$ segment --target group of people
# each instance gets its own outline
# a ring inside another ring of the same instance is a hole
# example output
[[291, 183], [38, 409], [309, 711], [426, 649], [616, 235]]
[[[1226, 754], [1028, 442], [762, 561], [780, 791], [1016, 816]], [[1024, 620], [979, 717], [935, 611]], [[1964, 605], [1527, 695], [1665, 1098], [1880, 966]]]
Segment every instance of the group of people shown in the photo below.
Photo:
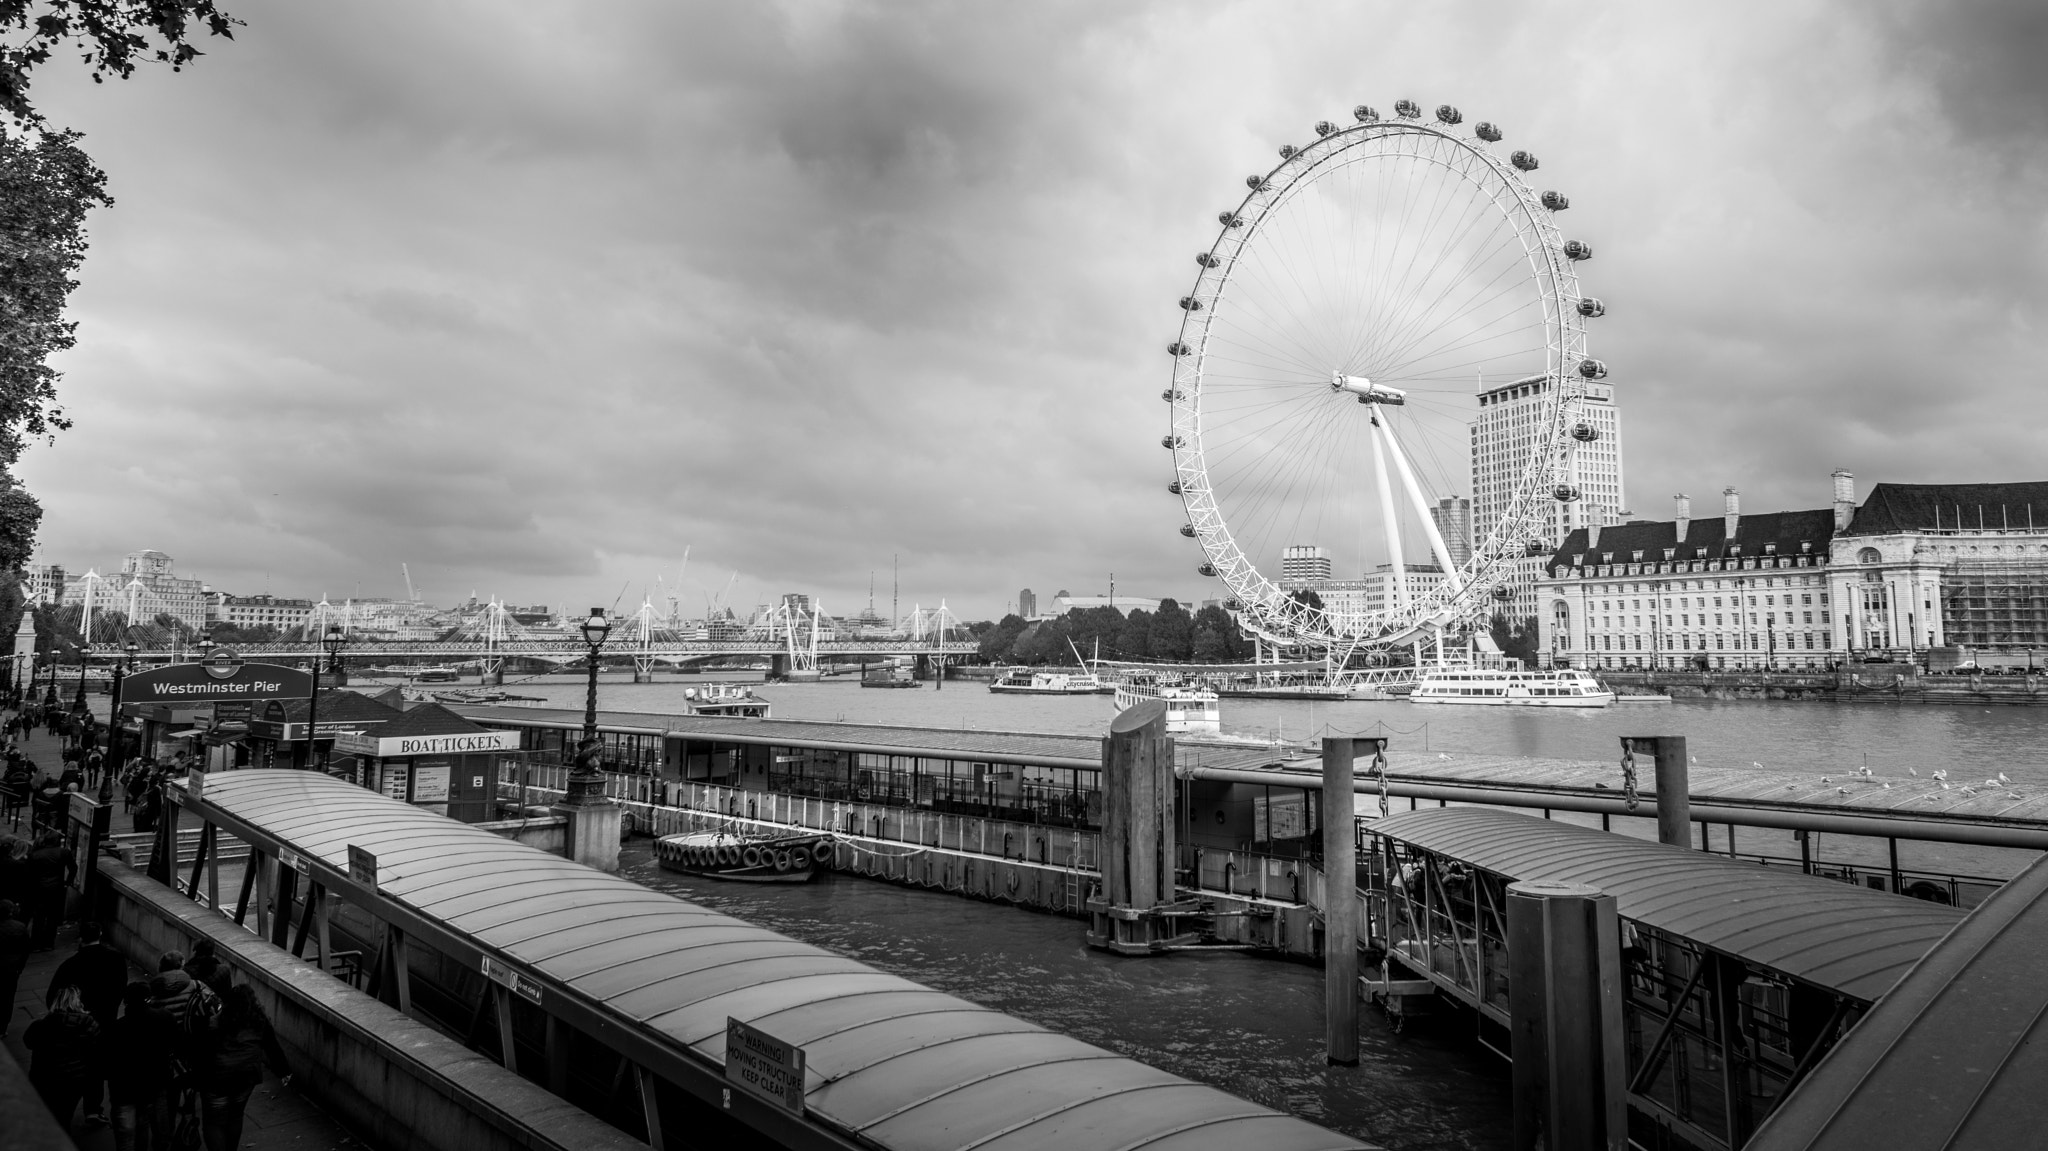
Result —
[[[152, 978], [130, 981], [125, 957], [106, 943], [98, 923], [81, 923], [79, 949], [58, 967], [46, 998], [47, 1013], [30, 1024], [22, 1038], [31, 1053], [30, 1080], [60, 1124], [68, 1129], [82, 1106], [87, 1124], [111, 1123], [118, 1151], [150, 1151], [190, 1145], [195, 1128], [207, 1151], [231, 1151], [240, 1145], [246, 1106], [267, 1067], [288, 1083], [291, 1076], [271, 1024], [250, 984], [235, 982], [210, 940], [199, 940], [190, 959], [176, 950], [162, 953]], [[19, 924], [6, 901], [0, 901], [0, 958]]]

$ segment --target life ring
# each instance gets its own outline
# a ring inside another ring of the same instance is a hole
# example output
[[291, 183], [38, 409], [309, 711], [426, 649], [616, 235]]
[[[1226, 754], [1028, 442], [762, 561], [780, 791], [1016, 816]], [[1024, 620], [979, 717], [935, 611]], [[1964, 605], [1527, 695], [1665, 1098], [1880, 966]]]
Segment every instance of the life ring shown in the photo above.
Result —
[[762, 853], [760, 847], [749, 845], [741, 851], [740, 858], [742, 865], [750, 869], [760, 866], [762, 862]]
[[818, 840], [810, 847], [810, 856], [816, 865], [822, 867], [829, 865], [834, 855], [834, 850], [831, 844], [823, 840]]
[[1907, 885], [1903, 893], [1910, 897], [1934, 903], [1946, 905], [1951, 902], [1949, 893], [1939, 885], [1927, 880], [1918, 880]]
[[1008, 894], [1014, 897], [1020, 888], [1020, 876], [1014, 868], [1008, 872], [1006, 879], [1006, 889]]
[[773, 861], [774, 870], [779, 874], [785, 874], [791, 871], [794, 866], [791, 854], [788, 850], [778, 850], [774, 852]]

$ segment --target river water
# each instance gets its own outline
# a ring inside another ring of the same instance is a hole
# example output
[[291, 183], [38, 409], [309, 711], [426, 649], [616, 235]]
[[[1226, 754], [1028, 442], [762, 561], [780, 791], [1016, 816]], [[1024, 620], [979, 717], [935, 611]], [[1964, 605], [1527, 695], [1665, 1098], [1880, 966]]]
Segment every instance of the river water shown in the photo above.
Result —
[[[1331, 1069], [1322, 1062], [1321, 973], [1317, 968], [1230, 952], [1123, 960], [1087, 950], [1078, 921], [838, 875], [810, 885], [739, 887], [675, 875], [654, 868], [643, 841], [627, 851], [627, 873], [647, 884], [1386, 1147], [1480, 1149], [1506, 1146], [1511, 1119], [1506, 1065], [1474, 1042], [1460, 1016], [1414, 1022], [1396, 1036], [1375, 1009], [1363, 1011], [1360, 1067]], [[1683, 735], [1702, 765], [1749, 766], [1796, 775], [1843, 771], [1866, 764], [1881, 776], [1950, 765], [1961, 778], [2007, 772], [2020, 788], [2048, 785], [2048, 709], [1698, 700], [1587, 711], [1413, 706], [1403, 701], [1307, 702], [1225, 699], [1225, 731], [1302, 740], [1328, 734], [1390, 734], [1395, 769], [1421, 770], [1439, 754], [1478, 753], [1618, 761], [1618, 735]], [[992, 695], [979, 682], [953, 681], [938, 689], [868, 691], [849, 680], [758, 687], [778, 718], [1099, 735], [1113, 713], [1107, 696], [1041, 698]], [[608, 710], [681, 713], [685, 688], [715, 678], [663, 674], [654, 684], [632, 684], [621, 675], [601, 679], [600, 706]], [[1986, 874], [2008, 874], [2031, 858], [2018, 852], [1923, 848], [1905, 864]], [[506, 690], [568, 708], [583, 705], [583, 680], [575, 675], [508, 681]], [[1798, 851], [1784, 833], [1746, 832], [1742, 850]]]

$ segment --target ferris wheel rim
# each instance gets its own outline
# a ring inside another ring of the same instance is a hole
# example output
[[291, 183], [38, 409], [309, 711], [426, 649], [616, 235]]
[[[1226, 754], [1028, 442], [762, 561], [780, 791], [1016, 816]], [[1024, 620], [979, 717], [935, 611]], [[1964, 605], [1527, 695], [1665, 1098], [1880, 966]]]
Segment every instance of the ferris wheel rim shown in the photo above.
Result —
[[[1332, 647], [1387, 646], [1451, 621], [1476, 618], [1485, 598], [1506, 585], [1558, 477], [1568, 429], [1576, 419], [1589, 382], [1573, 367], [1589, 363], [1578, 273], [1550, 207], [1520, 175], [1523, 152], [1505, 160], [1485, 146], [1499, 139], [1472, 139], [1450, 132], [1457, 119], [1427, 123], [1405, 113], [1400, 120], [1365, 120], [1347, 128], [1318, 124], [1319, 139], [1300, 149], [1282, 149], [1282, 162], [1262, 177], [1249, 178], [1250, 192], [1221, 218], [1217, 237], [1201, 256], [1194, 288], [1182, 299], [1183, 317], [1174, 357], [1170, 428], [1165, 444], [1175, 456], [1176, 485], [1188, 518], [1182, 532], [1196, 538], [1204, 552], [1203, 574], [1220, 577], [1231, 592], [1233, 613], [1251, 632], [1271, 642]], [[1545, 388], [1540, 425], [1548, 431], [1546, 443], [1529, 451], [1499, 518], [1456, 575], [1391, 611], [1335, 614], [1294, 600], [1255, 564], [1235, 536], [1211, 488], [1201, 403], [1211, 336], [1240, 259], [1274, 216], [1304, 189], [1344, 166], [1373, 158], [1364, 147], [1388, 139], [1417, 148], [1413, 155], [1473, 184], [1514, 228], [1544, 320]], [[1440, 154], [1422, 156], [1424, 145]]]

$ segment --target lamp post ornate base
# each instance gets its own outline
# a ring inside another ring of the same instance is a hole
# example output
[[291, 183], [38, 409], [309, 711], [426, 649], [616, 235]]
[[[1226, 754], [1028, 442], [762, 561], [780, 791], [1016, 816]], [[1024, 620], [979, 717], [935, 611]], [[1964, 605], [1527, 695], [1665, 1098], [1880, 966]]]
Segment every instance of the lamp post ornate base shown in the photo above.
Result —
[[573, 861], [608, 873], [619, 872], [624, 807], [599, 793], [594, 800], [579, 802], [568, 799], [552, 808], [552, 813], [566, 820], [563, 855]]

